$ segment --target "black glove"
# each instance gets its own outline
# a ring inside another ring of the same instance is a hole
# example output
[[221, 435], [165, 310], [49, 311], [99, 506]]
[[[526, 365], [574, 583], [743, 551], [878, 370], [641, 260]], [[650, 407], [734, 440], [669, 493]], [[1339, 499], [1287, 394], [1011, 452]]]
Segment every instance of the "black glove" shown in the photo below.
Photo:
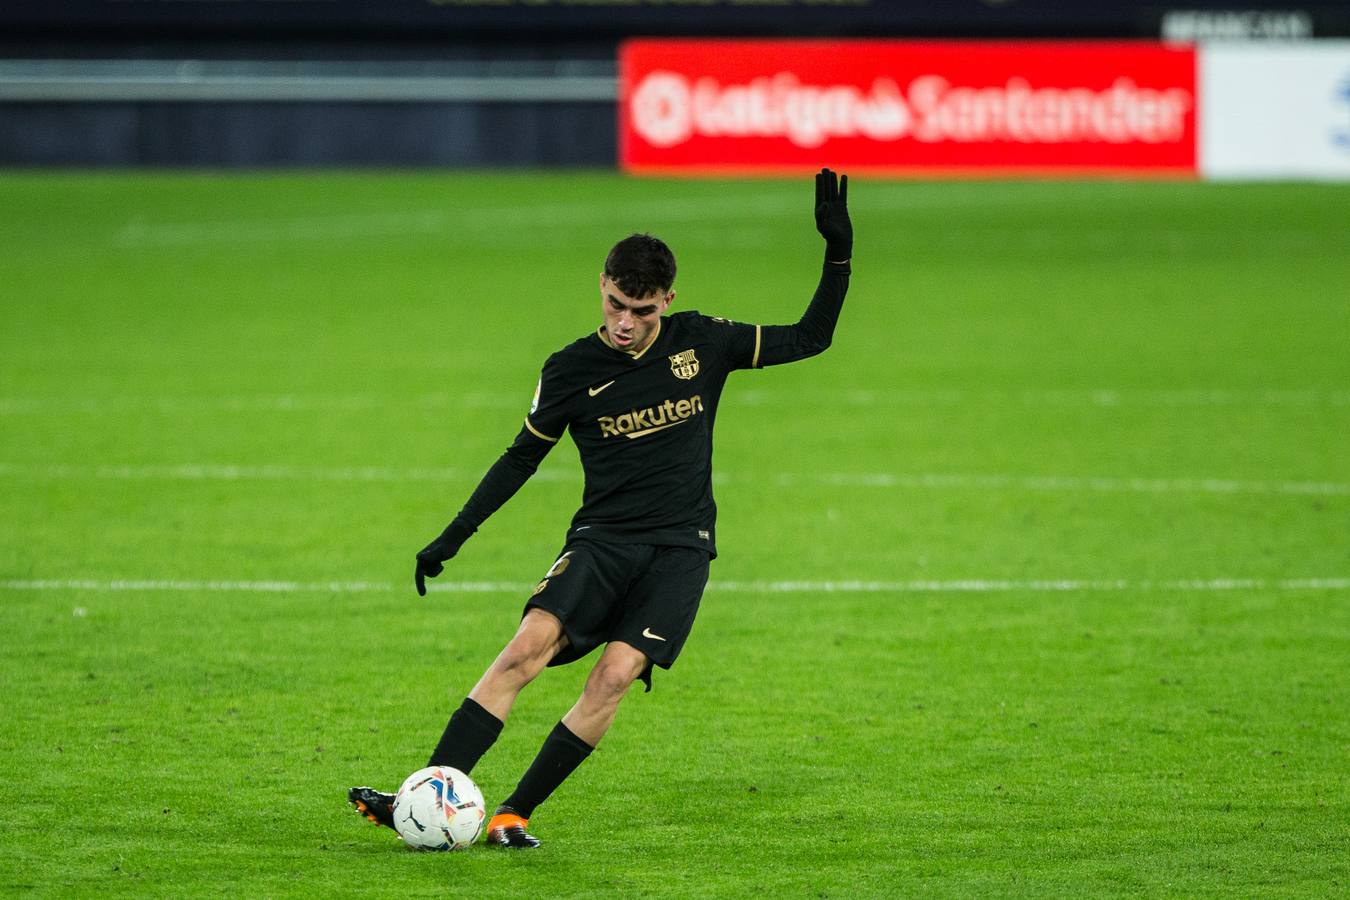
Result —
[[445, 570], [442, 563], [454, 557], [472, 531], [452, 521], [441, 534], [416, 555], [415, 583], [419, 596], [426, 596], [425, 578], [435, 578]]
[[853, 237], [852, 227], [847, 208], [847, 197], [848, 175], [837, 176], [831, 169], [824, 168], [815, 177], [815, 216], [817, 229], [826, 241], [826, 261], [839, 263], [851, 260]]

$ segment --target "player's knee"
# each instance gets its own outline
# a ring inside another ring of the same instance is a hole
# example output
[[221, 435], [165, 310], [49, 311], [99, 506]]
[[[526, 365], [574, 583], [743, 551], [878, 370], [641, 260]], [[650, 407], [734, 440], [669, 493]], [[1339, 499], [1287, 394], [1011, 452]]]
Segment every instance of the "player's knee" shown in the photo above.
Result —
[[518, 637], [509, 643], [498, 656], [494, 666], [500, 675], [522, 683], [532, 680], [544, 668], [548, 660], [548, 649], [537, 642]]
[[593, 671], [586, 685], [586, 692], [591, 694], [593, 698], [602, 702], [618, 703], [641, 672], [634, 661], [610, 661], [602, 659]]
[[586, 686], [585, 691], [595, 701], [604, 705], [617, 704], [622, 698], [631, 684], [632, 679], [627, 679], [622, 672], [607, 667], [599, 669], [593, 673]]
[[495, 660], [493, 668], [498, 674], [522, 683], [532, 680], [565, 645], [561, 625], [554, 616], [531, 609], [521, 627]]

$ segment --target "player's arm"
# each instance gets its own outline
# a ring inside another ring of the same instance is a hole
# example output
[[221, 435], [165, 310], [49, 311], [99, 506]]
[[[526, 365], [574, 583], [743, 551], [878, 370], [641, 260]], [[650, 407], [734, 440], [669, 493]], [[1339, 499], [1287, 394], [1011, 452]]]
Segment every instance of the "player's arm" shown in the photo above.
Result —
[[539, 465], [556, 442], [543, 439], [532, 432], [528, 420], [516, 439], [489, 469], [464, 506], [442, 533], [416, 555], [415, 582], [419, 595], [426, 596], [425, 578], [438, 576], [444, 569], [443, 563], [456, 555], [463, 544], [481, 524], [510, 499], [536, 471]]
[[438, 576], [444, 569], [443, 563], [456, 555], [463, 544], [484, 522], [513, 496], [535, 472], [544, 458], [561, 437], [567, 423], [566, 394], [559, 383], [557, 368], [551, 361], [545, 366], [531, 410], [515, 440], [489, 469], [460, 511], [440, 535], [416, 555], [415, 583], [419, 594], [425, 596], [425, 578]]
[[853, 236], [847, 205], [848, 178], [826, 168], [815, 176], [815, 225], [827, 244], [822, 274], [809, 306], [796, 324], [779, 326], [737, 326], [730, 337], [729, 355], [735, 368], [752, 368], [789, 363], [819, 354], [830, 346], [849, 283]]
[[758, 337], [760, 343], [757, 366], [785, 364], [816, 355], [829, 348], [849, 284], [853, 238], [852, 226], [847, 207], [848, 176], [839, 176], [827, 168], [816, 175], [815, 218], [817, 229], [826, 242], [825, 258], [821, 278], [810, 303], [798, 323], [788, 326], [760, 326]]

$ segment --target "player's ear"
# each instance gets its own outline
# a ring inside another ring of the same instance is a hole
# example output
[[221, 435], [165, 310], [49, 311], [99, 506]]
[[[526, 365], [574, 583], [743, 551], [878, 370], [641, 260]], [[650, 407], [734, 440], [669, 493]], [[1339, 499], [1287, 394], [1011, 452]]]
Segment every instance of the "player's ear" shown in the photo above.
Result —
[[673, 289], [669, 291], [664, 299], [664, 305], [661, 311], [663, 311], [673, 304], [675, 297], [675, 291]]

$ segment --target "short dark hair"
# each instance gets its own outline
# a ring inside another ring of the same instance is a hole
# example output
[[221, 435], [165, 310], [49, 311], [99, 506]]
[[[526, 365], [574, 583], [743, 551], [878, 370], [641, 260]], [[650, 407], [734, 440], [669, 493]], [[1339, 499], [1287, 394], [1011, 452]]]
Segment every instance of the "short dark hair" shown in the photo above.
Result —
[[631, 234], [619, 242], [609, 252], [604, 265], [604, 274], [618, 285], [623, 292], [635, 300], [645, 298], [654, 294], [664, 294], [669, 291], [676, 277], [676, 263], [673, 253], [663, 241], [649, 234]]

